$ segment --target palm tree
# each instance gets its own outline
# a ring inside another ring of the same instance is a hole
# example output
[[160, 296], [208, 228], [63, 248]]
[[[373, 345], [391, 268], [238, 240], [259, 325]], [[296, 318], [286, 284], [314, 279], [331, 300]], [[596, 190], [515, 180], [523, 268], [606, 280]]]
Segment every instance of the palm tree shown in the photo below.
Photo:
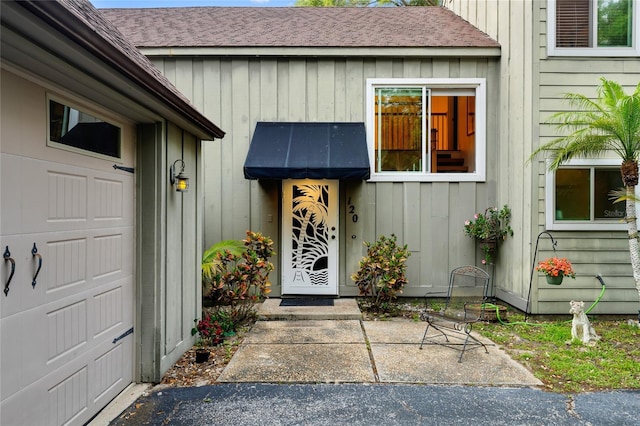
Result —
[[549, 170], [556, 170], [559, 166], [575, 157], [595, 157], [607, 152], [615, 152], [621, 158], [621, 174], [626, 196], [622, 197], [626, 203], [626, 220], [628, 227], [629, 245], [634, 281], [640, 298], [640, 239], [638, 235], [634, 197], [635, 188], [638, 184], [638, 160], [640, 156], [640, 82], [631, 96], [626, 94], [620, 84], [601, 77], [601, 84], [597, 90], [598, 97], [594, 101], [581, 94], [569, 93], [564, 96], [570, 106], [576, 108], [572, 111], [560, 112], [552, 115], [549, 121], [556, 124], [559, 129], [567, 129], [570, 133], [541, 146], [533, 152], [530, 159], [543, 152], [550, 153]]

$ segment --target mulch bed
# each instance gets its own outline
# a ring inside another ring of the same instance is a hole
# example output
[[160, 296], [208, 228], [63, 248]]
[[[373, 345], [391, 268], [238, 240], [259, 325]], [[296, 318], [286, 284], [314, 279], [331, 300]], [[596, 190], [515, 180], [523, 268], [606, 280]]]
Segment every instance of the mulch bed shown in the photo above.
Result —
[[210, 356], [208, 361], [203, 363], [195, 363], [195, 356], [196, 346], [189, 349], [178, 361], [175, 365], [166, 372], [160, 384], [166, 387], [194, 387], [215, 384], [217, 379], [231, 359], [233, 355], [238, 349], [247, 331], [238, 334], [223, 343], [217, 346], [206, 347], [210, 350]]

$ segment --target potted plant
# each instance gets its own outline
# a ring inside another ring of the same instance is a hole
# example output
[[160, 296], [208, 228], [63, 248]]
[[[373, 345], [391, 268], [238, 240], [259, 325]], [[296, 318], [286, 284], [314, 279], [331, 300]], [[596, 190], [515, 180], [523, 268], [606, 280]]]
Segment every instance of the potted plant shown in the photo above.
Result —
[[213, 321], [210, 315], [206, 314], [201, 320], [194, 319], [195, 326], [191, 329], [191, 336], [198, 334], [199, 336], [195, 343], [196, 349], [196, 363], [202, 363], [208, 361], [210, 353], [208, 346], [216, 345], [223, 341], [223, 329], [217, 321]]
[[536, 269], [541, 272], [546, 276], [547, 283], [553, 285], [561, 285], [564, 276], [566, 276], [575, 279], [575, 272], [570, 262], [565, 258], [552, 257], [540, 262]]
[[476, 240], [485, 254], [481, 264], [490, 264], [494, 262], [499, 242], [504, 240], [509, 236], [513, 236], [513, 231], [510, 226], [511, 212], [508, 206], [505, 204], [501, 210], [496, 207], [490, 207], [486, 209], [484, 213], [476, 213], [473, 220], [466, 220], [464, 226], [464, 231], [466, 235]]

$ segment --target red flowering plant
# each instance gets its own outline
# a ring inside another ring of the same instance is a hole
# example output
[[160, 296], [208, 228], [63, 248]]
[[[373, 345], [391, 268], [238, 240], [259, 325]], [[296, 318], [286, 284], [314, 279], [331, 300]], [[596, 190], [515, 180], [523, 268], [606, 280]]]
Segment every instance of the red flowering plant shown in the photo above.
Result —
[[223, 341], [223, 335], [224, 331], [218, 321], [214, 321], [208, 313], [201, 320], [195, 319], [194, 321], [195, 325], [190, 332], [192, 336], [199, 334], [199, 338], [195, 345], [199, 346], [208, 346], [217, 345]]
[[571, 263], [565, 258], [552, 257], [540, 262], [536, 269], [541, 272], [545, 275], [555, 277], [562, 275], [571, 278], [575, 278], [575, 272], [573, 268]]

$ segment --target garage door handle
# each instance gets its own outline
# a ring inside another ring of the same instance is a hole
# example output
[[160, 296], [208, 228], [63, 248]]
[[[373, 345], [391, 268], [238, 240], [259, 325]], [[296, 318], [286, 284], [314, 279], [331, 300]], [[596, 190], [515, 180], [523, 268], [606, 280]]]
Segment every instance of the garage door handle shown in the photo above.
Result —
[[8, 295], [10, 283], [14, 275], [15, 271], [15, 262], [13, 258], [11, 258], [11, 254], [8, 248], [8, 246], [6, 246], [5, 253], [4, 251], [3, 257], [5, 261], [9, 261], [11, 264], [11, 271], [8, 279], [6, 283], [4, 288], [4, 292], [5, 296], [9, 296]]
[[37, 257], [38, 261], [38, 266], [32, 281], [32, 287], [35, 288], [37, 282], [36, 280], [42, 266], [42, 257], [38, 252], [35, 241], [31, 252], [33, 256], [33, 257]]

